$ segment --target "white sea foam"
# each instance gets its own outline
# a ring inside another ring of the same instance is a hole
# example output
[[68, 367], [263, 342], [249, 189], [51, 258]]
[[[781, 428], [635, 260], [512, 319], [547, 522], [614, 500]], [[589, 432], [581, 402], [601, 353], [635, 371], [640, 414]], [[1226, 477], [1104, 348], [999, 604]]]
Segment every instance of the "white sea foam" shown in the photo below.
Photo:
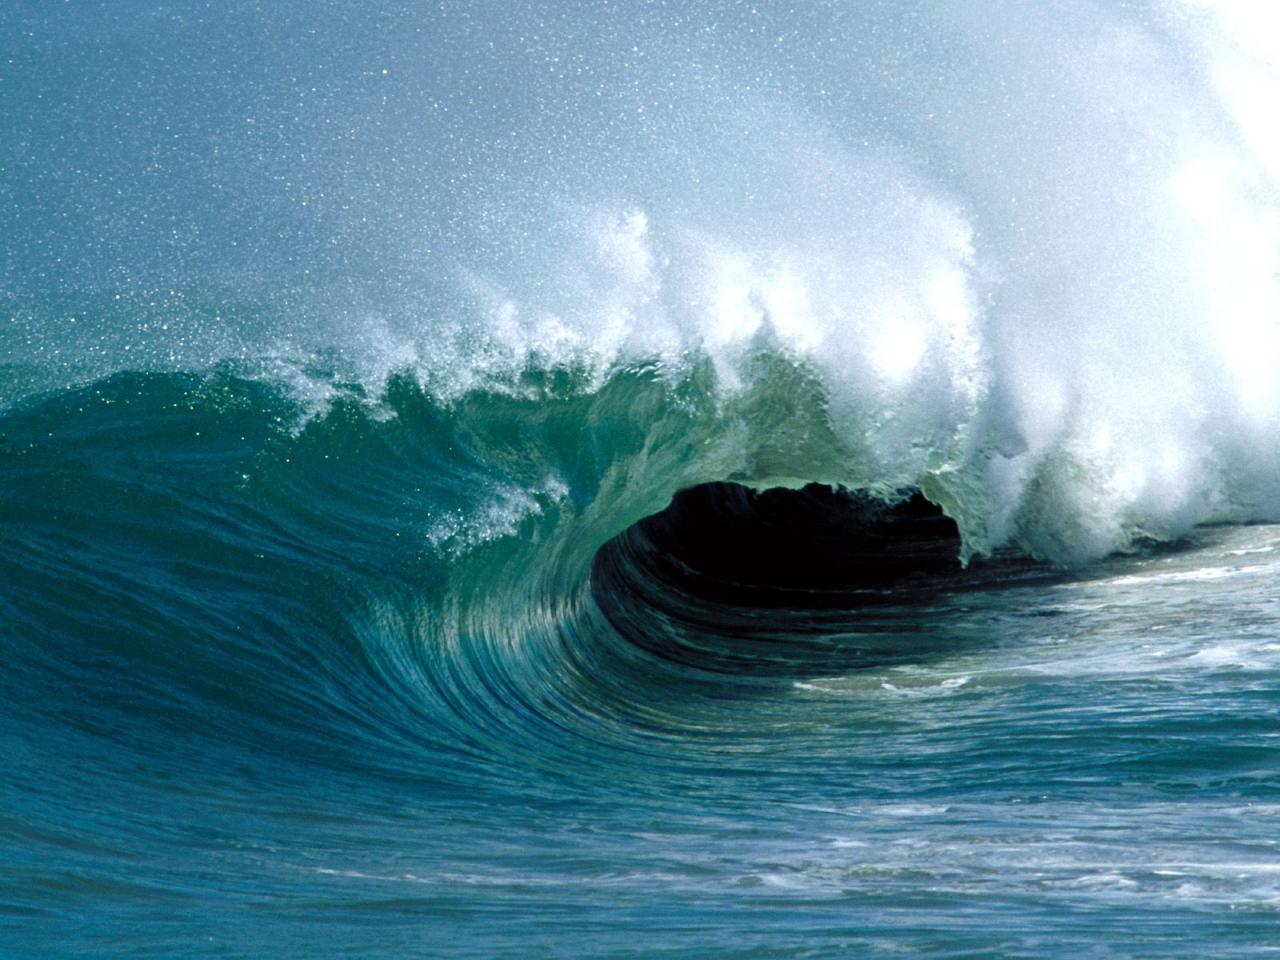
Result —
[[[431, 108], [411, 137], [373, 139], [338, 168], [289, 167], [299, 195], [325, 196], [361, 167], [377, 189], [355, 191], [306, 233], [330, 236], [324, 254], [283, 248], [275, 263], [308, 262], [275, 330], [257, 314], [237, 325], [214, 313], [151, 306], [132, 332], [113, 319], [110, 339], [76, 333], [89, 346], [189, 366], [198, 353], [297, 355], [332, 347], [368, 388], [407, 368], [443, 399], [512, 380], [527, 367], [574, 367], [589, 390], [620, 366], [644, 361], [676, 373], [709, 358], [726, 398], [756, 389], [755, 352], [772, 349], [812, 368], [826, 386], [823, 407], [838, 446], [826, 460], [756, 467], [748, 436], [736, 476], [833, 479], [880, 490], [917, 483], [956, 518], [971, 552], [1013, 542], [1057, 560], [1092, 559], [1144, 535], [1173, 536], [1204, 520], [1280, 519], [1280, 141], [1272, 114], [1280, 96], [1280, 18], [1265, 5], [1237, 0], [1160, 0], [1120, 5], [985, 0], [981, 3], [862, 5], [835, 13], [815, 4], [785, 16], [766, 9], [671, 23], [634, 12], [590, 13], [541, 25], [539, 50], [576, 49], [574, 82], [559, 59], [475, 66], [491, 89], [520, 89], [527, 99], [484, 96], [484, 114], [462, 119], [431, 64], [399, 63], [383, 84], [406, 113]], [[25, 356], [75, 353], [34, 314], [10, 332]], [[418, 187], [383, 185], [390, 157], [421, 178]], [[322, 124], [315, 141], [328, 149], [333, 133]], [[199, 267], [186, 253], [170, 273]]]
[[799, 109], [779, 98], [707, 92], [708, 108], [678, 131], [661, 128], [627, 162], [648, 172], [677, 148], [698, 159], [675, 167], [664, 190], [643, 177], [632, 201], [545, 203], [537, 239], [497, 265], [471, 265], [466, 273], [470, 347], [432, 328], [425, 354], [458, 357], [456, 384], [470, 386], [477, 371], [550, 362], [580, 364], [603, 376], [617, 364], [652, 356], [677, 366], [691, 355], [710, 356], [728, 393], [753, 388], [745, 357], [762, 346], [793, 355], [817, 369], [827, 387], [830, 421], [850, 452], [850, 485], [921, 484], [959, 519], [970, 549], [985, 550], [1012, 539], [1056, 560], [1086, 559], [1123, 546], [1138, 533], [1170, 536], [1211, 519], [1276, 518], [1280, 469], [1280, 151], [1266, 109], [1280, 89], [1277, 18], [1246, 4], [1158, 4], [1141, 16], [1112, 16], [1083, 3], [1070, 5], [1075, 29], [1062, 30], [1063, 10], [994, 3], [935, 12], [928, 44], [937, 76], [870, 77], [855, 55], [814, 74], [846, 92], [863, 83], [870, 103], [893, 98], [901, 109], [890, 133], [871, 116]]

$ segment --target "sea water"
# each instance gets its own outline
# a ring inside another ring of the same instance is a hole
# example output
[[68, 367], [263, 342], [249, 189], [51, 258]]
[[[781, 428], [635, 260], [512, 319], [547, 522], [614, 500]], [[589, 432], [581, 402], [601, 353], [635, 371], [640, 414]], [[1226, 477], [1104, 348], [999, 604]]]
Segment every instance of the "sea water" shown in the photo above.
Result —
[[1254, 957], [1280, 946], [1280, 139], [1280, 17], [1253, 2], [694, 3], [174, 3], [11, 0], [0, 13], [0, 816], [0, 954], [18, 957]]

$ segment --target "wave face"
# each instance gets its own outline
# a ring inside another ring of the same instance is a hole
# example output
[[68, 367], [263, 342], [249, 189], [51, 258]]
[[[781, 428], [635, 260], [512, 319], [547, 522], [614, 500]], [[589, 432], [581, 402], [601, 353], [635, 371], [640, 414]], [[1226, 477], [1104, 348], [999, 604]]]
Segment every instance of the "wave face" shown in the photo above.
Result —
[[3, 641], [0, 940], [14, 956], [875, 956], [905, 949], [922, 956], [1248, 956], [1273, 939], [1277, 527], [1280, 517], [1280, 96], [1280, 20], [1254, 4], [1224, 2], [738, 5], [391, 5], [226, 3], [204, 12], [142, 1], [63, 8], [17, 0], [0, 12], [6, 134], [0, 145], [0, 637]]

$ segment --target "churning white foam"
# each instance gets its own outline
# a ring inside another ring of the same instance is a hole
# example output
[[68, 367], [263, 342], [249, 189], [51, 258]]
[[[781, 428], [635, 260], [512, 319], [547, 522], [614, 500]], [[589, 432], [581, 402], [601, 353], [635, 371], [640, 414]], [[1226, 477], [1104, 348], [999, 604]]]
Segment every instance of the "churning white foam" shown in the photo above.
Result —
[[[423, 188], [392, 210], [358, 209], [332, 238], [376, 236], [367, 254], [344, 252], [358, 277], [328, 278], [304, 322], [265, 344], [284, 354], [334, 342], [367, 382], [408, 367], [445, 399], [532, 367], [572, 366], [598, 386], [619, 366], [646, 361], [677, 372], [709, 358], [725, 398], [757, 389], [754, 355], [770, 350], [811, 368], [825, 385], [825, 409], [848, 470], [839, 479], [856, 486], [920, 485], [959, 521], [969, 550], [986, 551], [1010, 540], [1060, 561], [1096, 557], [1141, 535], [1170, 536], [1207, 519], [1280, 519], [1280, 132], [1280, 14], [1249, 0], [1151, 0], [1138, 4], [983, 2], [907, 3], [699, 12], [594, 11], [511, 14], [519, 43], [497, 29], [485, 50], [509, 43], [512, 56], [467, 57], [474, 35], [459, 34], [455, 91], [431, 64], [399, 63], [392, 77], [417, 77], [399, 93], [404, 110], [424, 109], [419, 136], [371, 143], [369, 169], [403, 158], [422, 171]], [[805, 462], [784, 471], [804, 478]]]
[[[934, 11], [916, 39], [919, 62], [876, 76], [854, 55], [813, 74], [846, 94], [862, 83], [867, 115], [711, 90], [705, 115], [658, 133], [627, 160], [647, 173], [634, 199], [538, 201], [535, 224], [503, 264], [469, 264], [459, 293], [469, 304], [468, 319], [445, 335], [439, 326], [419, 332], [425, 354], [455, 357], [454, 384], [528, 364], [573, 363], [604, 376], [617, 365], [649, 357], [677, 367], [691, 355], [711, 357], [726, 393], [753, 389], [747, 357], [761, 348], [787, 353], [817, 370], [825, 384], [834, 432], [851, 451], [849, 484], [921, 484], [959, 519], [970, 549], [987, 550], [1011, 540], [1059, 560], [1086, 559], [1123, 546], [1136, 534], [1171, 536], [1200, 521], [1280, 516], [1280, 143], [1271, 114], [1280, 97], [1280, 18], [1253, 4], [1188, 0], [1121, 16], [1084, 3], [1042, 7], [998, 2]], [[660, 173], [673, 148], [698, 160]], [[890, 105], [897, 111], [887, 125], [873, 111]]]

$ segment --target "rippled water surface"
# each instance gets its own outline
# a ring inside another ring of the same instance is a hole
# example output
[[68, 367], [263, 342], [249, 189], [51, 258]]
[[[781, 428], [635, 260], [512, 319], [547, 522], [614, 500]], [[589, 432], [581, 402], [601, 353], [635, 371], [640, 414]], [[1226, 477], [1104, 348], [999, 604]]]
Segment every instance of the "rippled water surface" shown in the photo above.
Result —
[[[277, 429], [270, 397], [246, 381], [131, 377], [27, 405], [7, 416], [5, 560], [5, 940], [17, 955], [709, 956], [846, 956], [910, 951], [925, 956], [1247, 956], [1271, 948], [1280, 890], [1275, 845], [1280, 527], [1203, 527], [1180, 542], [1068, 571], [1008, 558], [959, 569], [946, 523], [818, 489], [761, 496], [713, 485], [596, 553], [586, 580], [572, 577], [593, 554], [538, 547], [559, 506], [550, 498], [520, 532], [459, 556], [450, 536], [403, 546], [394, 520], [424, 491], [412, 464], [447, 435], [406, 408], [383, 421], [332, 413], [298, 433]], [[84, 432], [50, 439], [47, 427], [71, 405]], [[846, 566], [840, 579], [813, 574], [838, 546]], [[201, 436], [181, 448], [157, 443], [171, 433]], [[438, 557], [456, 557], [449, 588]]]

